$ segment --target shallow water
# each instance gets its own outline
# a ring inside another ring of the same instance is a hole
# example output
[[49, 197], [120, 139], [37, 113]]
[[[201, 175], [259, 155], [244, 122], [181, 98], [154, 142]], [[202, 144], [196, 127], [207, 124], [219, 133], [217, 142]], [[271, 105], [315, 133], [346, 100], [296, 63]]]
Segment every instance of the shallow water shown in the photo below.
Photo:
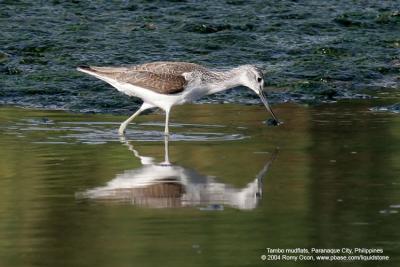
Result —
[[[0, 103], [88, 112], [128, 113], [136, 108], [137, 101], [123, 96], [104, 83], [74, 70], [79, 65], [110, 65], [133, 64], [161, 60], [188, 61], [204, 64], [210, 67], [232, 67], [241, 64], [258, 64], [266, 71], [265, 76], [269, 91], [275, 91], [272, 101], [279, 102], [290, 100], [323, 100], [344, 97], [365, 97], [355, 94], [370, 89], [399, 89], [400, 1], [385, 0], [375, 1], [317, 0], [297, 1], [247, 0], [205, 1], [181, 0], [159, 1], [104, 1], [64, 1], [2, 0], [0, 4]], [[258, 101], [257, 97], [246, 90], [234, 90], [201, 100], [205, 102], [254, 103]]]
[[[262, 106], [224, 105], [188, 105], [176, 108], [172, 114], [172, 135], [167, 146], [170, 165], [166, 161], [162, 122], [164, 118], [158, 114], [145, 115], [129, 126], [126, 140], [120, 140], [116, 133], [119, 124], [126, 117], [106, 115], [90, 115], [1, 107], [0, 115], [0, 266], [264, 266], [269, 263], [278, 266], [293, 266], [293, 262], [263, 262], [260, 258], [267, 248], [334, 248], [351, 247], [382, 248], [392, 259], [379, 266], [398, 266], [400, 261], [400, 235], [398, 230], [400, 198], [400, 134], [400, 118], [394, 114], [370, 112], [369, 107], [383, 103], [353, 102], [310, 107], [288, 104], [275, 106], [276, 113], [286, 123], [279, 127], [269, 127], [262, 123], [268, 116]], [[295, 266], [308, 266], [316, 263], [296, 262]], [[364, 266], [366, 262], [351, 262], [351, 266]], [[328, 266], [343, 266], [342, 262], [330, 262]]]

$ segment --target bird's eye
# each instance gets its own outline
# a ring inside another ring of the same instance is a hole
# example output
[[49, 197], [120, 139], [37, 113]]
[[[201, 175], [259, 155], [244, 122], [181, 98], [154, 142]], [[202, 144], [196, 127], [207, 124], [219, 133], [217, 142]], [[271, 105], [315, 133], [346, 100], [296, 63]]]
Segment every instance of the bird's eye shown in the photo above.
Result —
[[258, 77], [257, 80], [259, 83], [263, 80], [262, 79], [261, 77]]

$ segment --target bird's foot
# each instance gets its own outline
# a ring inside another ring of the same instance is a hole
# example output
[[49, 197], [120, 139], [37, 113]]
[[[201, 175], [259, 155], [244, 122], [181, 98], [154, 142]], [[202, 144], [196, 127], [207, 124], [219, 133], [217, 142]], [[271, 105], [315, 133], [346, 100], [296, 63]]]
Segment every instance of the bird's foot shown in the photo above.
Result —
[[125, 129], [121, 129], [121, 127], [118, 131], [118, 134], [121, 136], [125, 136]]
[[122, 123], [119, 128], [118, 131], [118, 132], [120, 136], [124, 136], [126, 131], [125, 132], [127, 125], [128, 124]]

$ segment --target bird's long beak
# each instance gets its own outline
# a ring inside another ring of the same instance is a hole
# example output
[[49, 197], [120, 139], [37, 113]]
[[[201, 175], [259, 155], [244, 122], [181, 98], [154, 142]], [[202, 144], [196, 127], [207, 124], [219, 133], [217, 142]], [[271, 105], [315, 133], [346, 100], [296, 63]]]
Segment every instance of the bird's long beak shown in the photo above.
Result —
[[265, 106], [266, 108], [271, 114], [273, 118], [276, 122], [278, 125], [282, 122], [279, 122], [278, 118], [276, 116], [270, 106], [264, 93], [263, 88], [264, 87], [260, 87], [259, 91], [259, 95], [261, 100]]

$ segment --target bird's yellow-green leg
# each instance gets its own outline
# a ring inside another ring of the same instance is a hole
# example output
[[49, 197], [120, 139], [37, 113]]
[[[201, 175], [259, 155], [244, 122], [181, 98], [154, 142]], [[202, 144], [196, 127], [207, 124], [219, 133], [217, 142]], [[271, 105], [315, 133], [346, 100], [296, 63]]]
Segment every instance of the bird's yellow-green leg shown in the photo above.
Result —
[[142, 106], [130, 117], [122, 123], [121, 124], [118, 131], [119, 135], [123, 136], [124, 134], [125, 136], [125, 130], [128, 124], [137, 116], [142, 112], [147, 109], [151, 108], [152, 107], [146, 104], [142, 104]]
[[169, 135], [169, 117], [170, 109], [169, 109], [164, 112], [166, 112], [165, 123], [165, 128], [164, 135], [167, 136]]

